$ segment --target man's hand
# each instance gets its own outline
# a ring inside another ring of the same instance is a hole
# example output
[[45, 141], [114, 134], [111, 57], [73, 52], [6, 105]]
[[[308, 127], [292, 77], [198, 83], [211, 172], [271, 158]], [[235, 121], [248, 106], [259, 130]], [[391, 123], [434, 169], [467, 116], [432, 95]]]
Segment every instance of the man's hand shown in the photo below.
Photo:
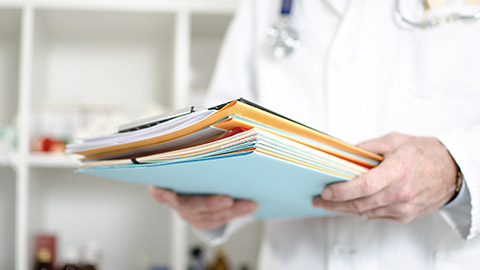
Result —
[[351, 181], [332, 184], [327, 186], [320, 196], [313, 199], [314, 206], [333, 211], [355, 214], [376, 219], [390, 219], [402, 222], [410, 222], [416, 218], [430, 213], [446, 204], [455, 194], [456, 182], [458, 167], [446, 148], [436, 138], [414, 137], [396, 133], [392, 134], [360, 144], [362, 148], [384, 155], [384, 161], [378, 166], [367, 173]]
[[253, 201], [245, 200], [233, 200], [231, 197], [219, 195], [209, 196], [194, 196], [180, 195], [172, 191], [151, 186], [148, 189], [150, 195], [158, 202], [167, 204], [178, 212], [180, 216], [194, 227], [201, 230], [213, 229], [221, 226], [227, 223], [233, 218], [249, 214], [253, 212], [257, 209], [257, 205]]

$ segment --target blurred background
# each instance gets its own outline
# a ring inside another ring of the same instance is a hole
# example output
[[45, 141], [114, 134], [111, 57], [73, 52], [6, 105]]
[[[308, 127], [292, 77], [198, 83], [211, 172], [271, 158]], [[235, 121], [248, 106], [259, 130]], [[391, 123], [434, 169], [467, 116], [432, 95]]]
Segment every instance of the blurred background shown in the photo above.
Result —
[[[149, 197], [145, 186], [91, 177], [73, 173], [78, 163], [72, 158], [64, 154], [65, 144], [78, 138], [115, 132], [119, 125], [141, 117], [153, 115], [191, 105], [204, 105], [203, 98], [211, 78], [224, 34], [240, 0], [143, 0], [135, 1], [113, 0], [1, 0], [0, 5], [0, 270], [50, 269], [48, 265], [39, 266], [40, 261], [51, 261], [57, 269], [142, 270], [175, 269], [198, 269], [198, 260], [204, 269], [219, 269], [227, 263], [229, 269], [255, 269], [262, 225], [254, 223], [233, 236], [225, 245], [219, 248], [208, 247], [166, 207], [155, 202]], [[209, 268], [216, 261], [216, 268]]]

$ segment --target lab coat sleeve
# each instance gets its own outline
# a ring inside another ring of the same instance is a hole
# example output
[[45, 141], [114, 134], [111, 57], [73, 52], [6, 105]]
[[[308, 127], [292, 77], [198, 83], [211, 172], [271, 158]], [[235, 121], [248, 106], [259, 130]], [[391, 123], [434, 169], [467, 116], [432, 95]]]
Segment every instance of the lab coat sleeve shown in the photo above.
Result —
[[193, 230], [199, 238], [206, 242], [209, 246], [215, 246], [223, 244], [229, 239], [229, 237], [242, 228], [254, 221], [254, 218], [251, 216], [245, 216], [239, 217], [231, 221], [227, 224], [217, 228], [209, 230], [199, 230], [195, 229]]
[[[253, 46], [254, 42], [255, 10], [255, 0], [244, 0], [241, 3], [226, 34], [216, 65], [216, 69], [213, 76], [206, 99], [206, 103], [213, 106], [241, 97], [256, 101], [254, 80], [255, 72], [253, 65]], [[194, 230], [199, 237], [211, 245], [218, 245], [224, 243], [235, 232], [253, 220], [252, 216], [243, 216], [230, 221], [227, 225], [211, 230]]]
[[458, 165], [462, 173], [465, 187], [464, 193], [460, 196], [468, 202], [446, 207], [440, 210], [441, 215], [452, 228], [465, 239], [471, 239], [480, 234], [480, 139], [480, 123], [470, 128], [453, 130], [452, 132], [436, 136], [446, 147]]
[[255, 0], [244, 0], [241, 3], [225, 36], [223, 44], [216, 64], [216, 68], [212, 78], [206, 98], [206, 103], [210, 105], [216, 105], [241, 97], [254, 101], [256, 100], [255, 89], [255, 73], [253, 60], [254, 58], [253, 47], [255, 42], [254, 38], [255, 16]]

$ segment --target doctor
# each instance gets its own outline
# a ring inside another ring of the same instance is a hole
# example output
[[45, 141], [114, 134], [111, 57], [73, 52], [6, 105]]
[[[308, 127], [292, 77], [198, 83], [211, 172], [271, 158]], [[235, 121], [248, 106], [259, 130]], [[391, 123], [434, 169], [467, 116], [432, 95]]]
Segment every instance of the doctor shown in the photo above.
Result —
[[[480, 269], [480, 188], [480, 22], [474, 21], [480, 8], [475, 1], [371, 0], [296, 0], [290, 8], [288, 1], [274, 0], [244, 0], [228, 32], [209, 93], [209, 102], [217, 103], [243, 96], [282, 114], [352, 143], [383, 155], [385, 159], [378, 167], [352, 181], [329, 185], [312, 203], [317, 207], [347, 214], [337, 217], [266, 221], [259, 263], [259, 269]], [[250, 219], [248, 215], [256, 209], [255, 203], [247, 200], [235, 201], [225, 196], [181, 196], [170, 191], [151, 187], [149, 192], [157, 201], [168, 204], [212, 243], [220, 243]], [[284, 31], [283, 40], [277, 36]]]

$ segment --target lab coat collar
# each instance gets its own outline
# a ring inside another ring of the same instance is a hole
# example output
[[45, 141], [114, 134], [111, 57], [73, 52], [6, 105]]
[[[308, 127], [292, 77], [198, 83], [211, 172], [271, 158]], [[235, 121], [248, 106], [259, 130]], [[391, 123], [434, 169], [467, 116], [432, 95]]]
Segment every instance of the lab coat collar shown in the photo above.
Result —
[[325, 0], [339, 16], [343, 16], [351, 0]]

